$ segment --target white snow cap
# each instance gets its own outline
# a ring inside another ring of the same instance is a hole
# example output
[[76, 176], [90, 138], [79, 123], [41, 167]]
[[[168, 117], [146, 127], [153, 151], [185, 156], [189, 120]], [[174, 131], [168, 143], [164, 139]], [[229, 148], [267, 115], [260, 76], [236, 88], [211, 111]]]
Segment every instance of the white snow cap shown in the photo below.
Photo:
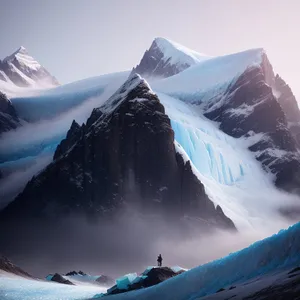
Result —
[[161, 51], [164, 55], [164, 59], [167, 60], [169, 59], [170, 64], [183, 64], [194, 65], [200, 62], [211, 58], [211, 56], [197, 52], [181, 45], [168, 39], [160, 37], [156, 37], [158, 38], [155, 38], [151, 46], [151, 48], [157, 46]]
[[4, 58], [3, 62], [12, 62], [15, 58], [21, 65], [33, 70], [37, 70], [42, 67], [32, 56], [30, 56], [26, 48], [22, 46], [20, 46], [14, 53]]

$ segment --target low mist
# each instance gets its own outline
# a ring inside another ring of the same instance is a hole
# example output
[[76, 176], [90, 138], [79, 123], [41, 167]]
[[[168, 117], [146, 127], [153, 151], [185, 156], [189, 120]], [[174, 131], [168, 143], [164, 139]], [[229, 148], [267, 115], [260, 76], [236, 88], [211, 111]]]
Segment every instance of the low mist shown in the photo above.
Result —
[[34, 276], [43, 277], [50, 273], [66, 273], [72, 270], [81, 270], [87, 273], [95, 275], [104, 274], [115, 278], [131, 272], [142, 272], [147, 266], [156, 265], [157, 254], [162, 254], [164, 266], [173, 266], [178, 265], [185, 268], [192, 268], [215, 259], [222, 257], [234, 251], [241, 249], [258, 240], [278, 231], [279, 228], [273, 228], [273, 232], [262, 229], [258, 232], [253, 231], [236, 233], [220, 231], [214, 231], [203, 233], [199, 227], [187, 225], [186, 221], [179, 223], [169, 223], [157, 217], [147, 217], [134, 214], [129, 215], [112, 220], [103, 221], [100, 223], [92, 224], [82, 217], [69, 217], [59, 221], [54, 219], [48, 222], [36, 221], [32, 224], [26, 224], [18, 225], [14, 222], [6, 225], [6, 230], [1, 230], [0, 245], [0, 252], [11, 259], [15, 263]]

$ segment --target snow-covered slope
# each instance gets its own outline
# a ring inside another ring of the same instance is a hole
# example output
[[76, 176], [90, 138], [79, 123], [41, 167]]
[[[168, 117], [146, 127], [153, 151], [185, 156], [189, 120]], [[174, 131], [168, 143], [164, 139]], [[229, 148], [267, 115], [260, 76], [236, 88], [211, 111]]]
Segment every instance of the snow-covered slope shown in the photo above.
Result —
[[159, 38], [154, 39], [150, 48], [145, 53], [140, 63], [137, 67], [133, 69], [132, 73], [139, 73], [147, 78], [156, 77], [168, 77], [178, 73], [200, 62], [210, 59], [210, 56], [208, 56], [187, 48], [177, 43], [167, 39], [159, 37]]
[[53, 282], [45, 281], [40, 280], [28, 279], [5, 272], [0, 272], [0, 299], [11, 300], [59, 300], [70, 300], [87, 299], [92, 297], [96, 294], [102, 293], [106, 292], [106, 288], [100, 287], [101, 286], [83, 285], [78, 286], [72, 285], [67, 285]]
[[258, 48], [260, 49], [253, 49], [229, 55], [222, 56], [200, 61], [196, 64], [181, 73], [168, 78], [156, 81], [152, 84], [153, 88], [165, 93], [176, 95], [187, 101], [193, 102], [196, 101], [201, 102], [210, 100], [217, 94], [222, 92], [248, 68], [258, 66], [262, 63], [262, 56], [264, 53], [264, 49]]
[[210, 58], [210, 56], [200, 53], [197, 52], [177, 43], [168, 39], [162, 38], [163, 37], [159, 37], [154, 40], [154, 41], [158, 47], [164, 55], [164, 59], [165, 61], [169, 60], [169, 63], [172, 64], [180, 65], [187, 64], [191, 66], [200, 62], [206, 60]]
[[27, 93], [32, 92], [37, 89], [41, 89], [54, 87], [59, 85], [58, 81], [41, 65], [31, 56], [29, 54], [25, 48], [21, 46], [20, 48], [11, 55], [3, 59], [0, 63], [0, 90], [6, 94], [10, 97], [15, 95]]
[[127, 293], [121, 295], [111, 296], [107, 299], [128, 299], [133, 300], [137, 299], [142, 300], [144, 299], [171, 300], [175, 299], [180, 300], [195, 300], [207, 295], [215, 293], [222, 288], [228, 288], [234, 284], [244, 282], [256, 277], [293, 268], [299, 265], [300, 261], [299, 250], [300, 252], [300, 223], [298, 223], [286, 230], [282, 230], [278, 233], [264, 240], [255, 243], [247, 248], [229, 255], [225, 257], [187, 271], [156, 286], [141, 290]]

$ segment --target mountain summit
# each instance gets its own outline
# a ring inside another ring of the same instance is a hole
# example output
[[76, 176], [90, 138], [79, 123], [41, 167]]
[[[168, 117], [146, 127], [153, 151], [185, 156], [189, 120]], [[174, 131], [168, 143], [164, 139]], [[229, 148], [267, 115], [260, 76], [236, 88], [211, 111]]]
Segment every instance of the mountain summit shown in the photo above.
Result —
[[21, 46], [17, 51], [3, 59], [0, 63], [0, 89], [2, 92], [6, 92], [6, 90], [11, 90], [15, 87], [30, 88], [48, 88], [53, 87], [59, 85], [58, 81], [38, 62], [29, 54], [25, 47]]
[[156, 76], [161, 77], [169, 77], [174, 75], [202, 61], [209, 59], [210, 57], [206, 55], [197, 52], [165, 38], [157, 37], [152, 43], [151, 47], [145, 53], [140, 63], [137, 67], [133, 69], [132, 73], [138, 73], [146, 77], [152, 77]]

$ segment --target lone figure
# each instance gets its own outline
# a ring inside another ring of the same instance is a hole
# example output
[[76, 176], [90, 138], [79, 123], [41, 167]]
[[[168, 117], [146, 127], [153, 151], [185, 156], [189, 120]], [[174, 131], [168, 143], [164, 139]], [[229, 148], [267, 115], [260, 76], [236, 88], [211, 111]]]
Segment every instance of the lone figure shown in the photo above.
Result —
[[163, 260], [161, 255], [160, 253], [157, 259], [158, 266], [161, 267], [162, 265], [162, 260]]

